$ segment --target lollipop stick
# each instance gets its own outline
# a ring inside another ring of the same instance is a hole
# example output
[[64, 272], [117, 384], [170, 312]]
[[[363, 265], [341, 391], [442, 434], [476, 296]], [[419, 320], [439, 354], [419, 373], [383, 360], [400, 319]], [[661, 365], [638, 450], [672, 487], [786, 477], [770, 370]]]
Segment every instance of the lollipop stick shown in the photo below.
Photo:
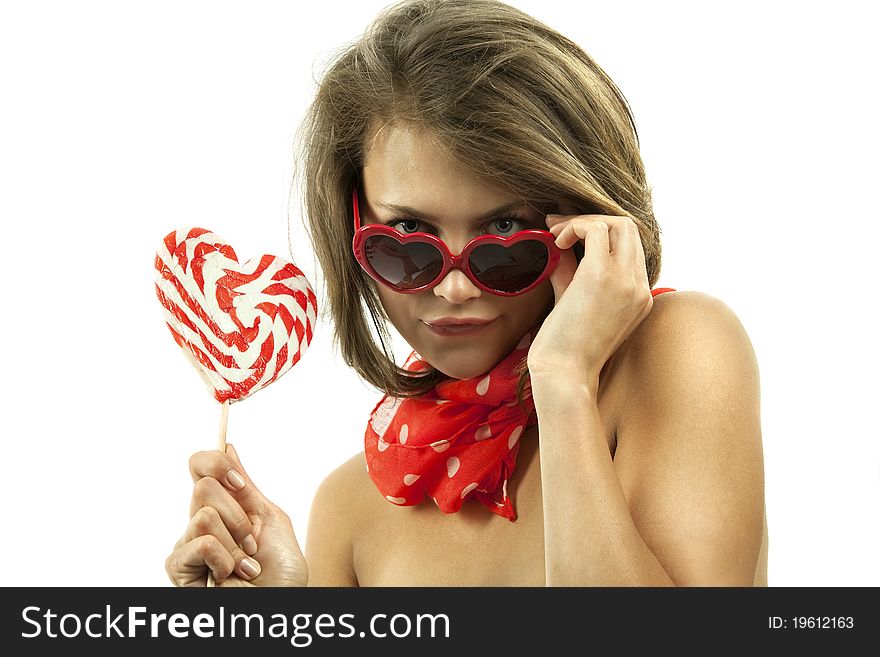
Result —
[[[226, 436], [228, 417], [229, 403], [228, 399], [221, 404], [221, 419], [218, 444], [218, 450], [225, 452], [226, 450]], [[208, 573], [206, 587], [214, 587], [215, 583], [213, 575], [209, 569]]]
[[219, 436], [218, 449], [224, 452], [226, 451], [226, 436], [229, 405], [229, 401], [227, 400], [221, 404], [221, 420]]

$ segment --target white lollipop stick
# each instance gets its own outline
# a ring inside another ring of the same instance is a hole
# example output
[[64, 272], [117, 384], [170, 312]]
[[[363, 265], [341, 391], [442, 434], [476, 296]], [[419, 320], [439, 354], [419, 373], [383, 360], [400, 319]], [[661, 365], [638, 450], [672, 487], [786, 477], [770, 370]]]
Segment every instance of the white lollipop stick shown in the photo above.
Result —
[[[221, 404], [221, 419], [219, 435], [218, 448], [221, 452], [226, 452], [226, 436], [228, 417], [229, 403], [228, 399]], [[208, 573], [206, 587], [215, 587], [215, 581], [212, 573], [209, 569]]]

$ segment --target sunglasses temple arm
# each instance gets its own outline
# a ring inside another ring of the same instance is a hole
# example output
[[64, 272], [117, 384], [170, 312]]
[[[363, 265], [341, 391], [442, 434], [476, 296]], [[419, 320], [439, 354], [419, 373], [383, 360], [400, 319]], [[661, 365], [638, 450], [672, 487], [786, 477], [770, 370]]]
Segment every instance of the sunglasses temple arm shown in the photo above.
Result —
[[353, 212], [354, 230], [357, 231], [360, 227], [360, 221], [359, 208], [357, 188], [355, 187], [352, 191], [352, 204]]

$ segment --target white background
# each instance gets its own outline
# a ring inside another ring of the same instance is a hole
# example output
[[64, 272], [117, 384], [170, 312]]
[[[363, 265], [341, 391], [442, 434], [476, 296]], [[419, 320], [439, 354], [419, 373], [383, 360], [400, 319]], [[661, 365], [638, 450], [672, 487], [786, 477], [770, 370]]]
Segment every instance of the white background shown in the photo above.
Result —
[[[242, 261], [266, 253], [292, 258], [318, 287], [320, 281], [295, 202], [287, 228], [293, 138], [322, 66], [335, 49], [357, 36], [385, 3], [381, 2], [19, 2], [0, 5], [0, 200], [3, 308], [2, 499], [5, 510], [1, 543], [6, 585], [168, 585], [163, 562], [187, 523], [190, 489], [188, 455], [216, 444], [220, 409], [169, 336], [153, 288], [153, 256], [162, 237], [177, 226], [204, 225], [232, 243]], [[720, 4], [519, 0], [512, 2], [580, 43], [616, 81], [632, 105], [663, 236], [664, 256], [660, 285], [703, 291], [721, 299], [737, 313], [752, 338], [761, 369], [770, 585], [880, 585], [880, 463], [877, 418], [876, 246], [878, 242], [876, 40], [866, 3], [747, 2]], [[365, 422], [379, 395], [333, 355], [330, 326], [322, 321], [303, 361], [276, 383], [230, 409], [228, 435], [258, 485], [290, 514], [303, 544], [313, 492], [326, 474], [360, 449]]]

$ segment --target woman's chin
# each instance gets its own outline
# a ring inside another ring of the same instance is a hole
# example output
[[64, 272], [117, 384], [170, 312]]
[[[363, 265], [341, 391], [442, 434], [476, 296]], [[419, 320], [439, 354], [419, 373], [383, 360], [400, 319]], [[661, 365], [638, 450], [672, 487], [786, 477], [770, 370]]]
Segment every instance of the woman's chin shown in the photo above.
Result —
[[435, 368], [440, 370], [444, 374], [452, 379], [461, 380], [465, 380], [473, 378], [479, 375], [481, 373], [476, 373], [472, 371], [460, 371], [452, 369], [445, 369]]
[[466, 363], [432, 363], [433, 367], [451, 378], [461, 380], [471, 379], [487, 373], [495, 363], [472, 362]]

